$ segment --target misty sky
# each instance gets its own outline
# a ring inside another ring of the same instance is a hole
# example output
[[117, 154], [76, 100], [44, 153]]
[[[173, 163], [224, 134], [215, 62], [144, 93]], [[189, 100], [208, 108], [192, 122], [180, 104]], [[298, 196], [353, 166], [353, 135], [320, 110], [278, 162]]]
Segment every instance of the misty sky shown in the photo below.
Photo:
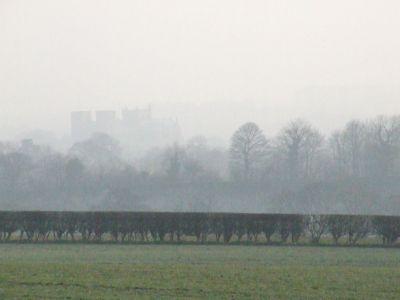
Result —
[[380, 114], [400, 114], [400, 39], [398, 31], [400, 27], [400, 1], [342, 0], [335, 1], [313, 0], [266, 0], [262, 1], [214, 0], [148, 0], [144, 1], [124, 0], [0, 0], [0, 138], [10, 133], [39, 128], [53, 130], [59, 133], [69, 132], [69, 111], [85, 109], [114, 109], [152, 105], [156, 115], [162, 117], [177, 117], [186, 136], [201, 133], [211, 136], [227, 136], [244, 121], [254, 120], [269, 134], [275, 133], [278, 128], [292, 118], [303, 117], [325, 131], [340, 127], [350, 118], [368, 118]]

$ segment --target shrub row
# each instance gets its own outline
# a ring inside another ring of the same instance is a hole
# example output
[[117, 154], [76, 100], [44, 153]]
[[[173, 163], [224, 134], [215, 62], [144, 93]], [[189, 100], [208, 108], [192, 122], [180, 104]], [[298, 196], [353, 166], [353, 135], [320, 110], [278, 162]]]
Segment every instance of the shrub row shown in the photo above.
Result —
[[325, 215], [244, 214], [202, 213], [156, 213], [134, 212], [0, 212], [0, 240], [6, 241], [16, 236], [21, 240], [29, 241], [48, 240], [67, 240], [100, 241], [107, 236], [116, 241], [163, 241], [167, 238], [172, 241], [181, 241], [193, 237], [198, 242], [205, 242], [212, 234], [217, 242], [229, 243], [234, 236], [239, 241], [245, 239], [256, 242], [262, 234], [269, 243], [273, 235], [278, 236], [282, 242], [288, 242], [297, 243], [302, 236], [308, 237], [311, 243], [319, 243], [322, 237], [328, 235], [332, 238], [333, 242], [337, 244], [341, 238], [345, 238], [349, 244], [353, 245], [369, 235], [379, 235], [384, 244], [394, 244], [400, 236], [400, 217], [388, 216]]

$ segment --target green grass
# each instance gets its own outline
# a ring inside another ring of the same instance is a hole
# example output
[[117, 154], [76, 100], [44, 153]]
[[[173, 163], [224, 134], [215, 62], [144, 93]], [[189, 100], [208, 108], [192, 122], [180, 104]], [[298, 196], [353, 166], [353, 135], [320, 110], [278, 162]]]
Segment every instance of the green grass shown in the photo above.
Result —
[[140, 297], [153, 299], [168, 298], [248, 299], [267, 298], [316, 299], [400, 299], [400, 249], [390, 248], [357, 248], [268, 246], [168, 245], [69, 244], [0, 244], [0, 299], [136, 299]]

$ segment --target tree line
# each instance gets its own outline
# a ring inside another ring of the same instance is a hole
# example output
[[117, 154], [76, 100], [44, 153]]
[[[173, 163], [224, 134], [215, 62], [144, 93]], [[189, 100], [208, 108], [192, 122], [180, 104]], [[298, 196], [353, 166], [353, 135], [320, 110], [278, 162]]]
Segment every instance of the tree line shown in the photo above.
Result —
[[0, 212], [0, 241], [6, 241], [15, 240], [32, 242], [37, 241], [72, 241], [97, 242], [106, 240], [118, 242], [138, 241], [143, 242], [158, 241], [162, 242], [166, 240], [179, 242], [183, 242], [195, 237], [195, 241], [204, 243], [210, 240], [217, 242], [229, 243], [234, 240], [239, 242], [243, 241], [258, 242], [261, 236], [265, 242], [270, 244], [274, 235], [283, 243], [289, 242], [297, 244], [302, 236], [305, 241], [314, 244], [319, 244], [322, 237], [329, 236], [330, 240], [337, 244], [345, 238], [347, 245], [355, 245], [365, 238], [371, 235], [376, 235], [380, 236], [382, 243], [388, 245], [394, 244], [400, 236], [400, 217], [388, 216], [327, 215], [292, 215], [270, 214], [234, 214], [212, 213], [157, 213], [135, 212]]
[[91, 138], [74, 144], [66, 153], [58, 152], [45, 146], [26, 141], [20, 144], [0, 143], [0, 208], [7, 210], [85, 210], [239, 212], [359, 214], [400, 214], [400, 116], [380, 116], [373, 119], [364, 121], [352, 120], [341, 129], [325, 137], [317, 128], [303, 120], [295, 120], [289, 123], [274, 136], [266, 136], [257, 124], [250, 122], [242, 125], [232, 134], [229, 147], [214, 146], [206, 137], [198, 136], [190, 139], [185, 143], [150, 149], [144, 156], [129, 160], [124, 157], [124, 150], [115, 138], [103, 133], [94, 134]]

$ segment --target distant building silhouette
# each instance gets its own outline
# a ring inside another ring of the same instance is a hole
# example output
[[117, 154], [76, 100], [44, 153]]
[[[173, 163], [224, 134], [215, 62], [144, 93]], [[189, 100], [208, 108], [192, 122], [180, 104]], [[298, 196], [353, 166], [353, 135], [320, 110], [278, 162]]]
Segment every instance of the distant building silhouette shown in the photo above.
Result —
[[88, 137], [93, 133], [94, 129], [94, 125], [90, 111], [76, 111], [71, 113], [71, 135], [75, 141], [83, 140], [84, 139]]
[[89, 138], [93, 134], [97, 132], [106, 133], [118, 139], [123, 146], [130, 146], [135, 147], [135, 151], [140, 151], [150, 147], [162, 146], [180, 141], [180, 128], [177, 121], [169, 119], [153, 119], [152, 112], [150, 107], [144, 109], [130, 109], [124, 108], [119, 117], [116, 111], [107, 110], [95, 111], [94, 115], [91, 111], [75, 111], [71, 113], [71, 136], [75, 142]]
[[94, 124], [94, 129], [97, 133], [98, 132], [106, 133], [111, 135], [115, 134], [115, 130], [117, 129], [117, 123], [116, 112], [114, 111], [96, 111], [96, 120]]

